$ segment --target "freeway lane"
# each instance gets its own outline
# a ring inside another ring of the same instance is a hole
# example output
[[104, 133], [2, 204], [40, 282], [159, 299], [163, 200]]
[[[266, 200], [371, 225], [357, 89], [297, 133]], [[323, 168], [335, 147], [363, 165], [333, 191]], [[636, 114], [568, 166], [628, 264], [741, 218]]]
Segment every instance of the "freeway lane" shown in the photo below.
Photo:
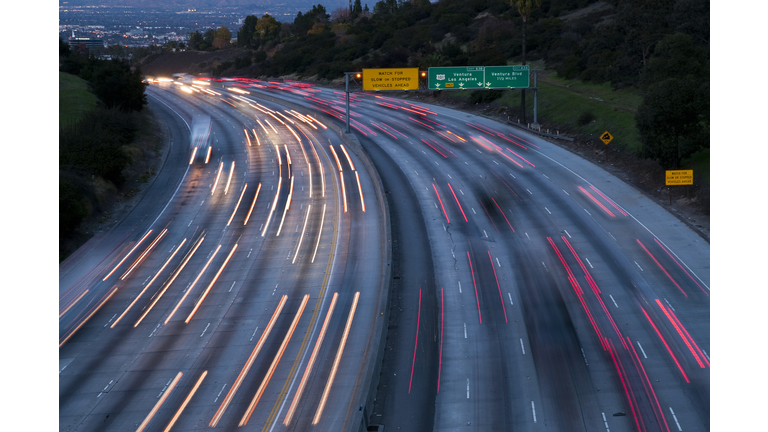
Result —
[[[380, 170], [386, 188], [396, 192], [392, 198], [394, 233], [398, 222], [418, 227], [423, 220], [430, 246], [415, 267], [433, 266], [435, 279], [422, 284], [423, 271], [402, 274], [403, 292], [393, 291], [393, 316], [388, 347], [371, 422], [405, 430], [422, 430], [433, 421], [435, 429], [466, 427], [476, 430], [602, 430], [706, 430], [709, 426], [709, 246], [681, 223], [613, 176], [557, 147], [515, 129], [463, 113], [376, 95], [354, 94], [351, 116], [354, 130]], [[271, 83], [262, 93], [315, 107], [318, 112], [343, 120], [343, 106], [338, 92]], [[420, 215], [412, 212], [414, 198], [419, 203]], [[393, 165], [399, 167], [400, 175], [391, 174]]]
[[[60, 430], [161, 429], [173, 424], [173, 430], [186, 430], [209, 424], [229, 430], [241, 422], [269, 429], [286, 422], [292, 430], [302, 430], [314, 420], [319, 428], [341, 428], [353, 419], [362, 389], [363, 366], [370, 363], [372, 334], [382, 299], [379, 284], [384, 236], [380, 203], [368, 172], [348, 169], [342, 178], [328, 149], [341, 143], [335, 135], [303, 125], [288, 126], [253, 114], [254, 110], [238, 100], [184, 95], [172, 88], [150, 88], [152, 106], [170, 125], [183, 174], [156, 182], [147, 196], [158, 186], [166, 198], [147, 205], [155, 214], [134, 213], [101, 239], [111, 256], [89, 245], [61, 271], [62, 301], [60, 367]], [[211, 113], [213, 153], [209, 165], [198, 161], [190, 165], [184, 122], [201, 112]], [[325, 334], [292, 420], [284, 420], [320, 333]], [[143, 257], [131, 273], [120, 278], [137, 257]], [[344, 370], [330, 386], [329, 378], [334, 370]], [[100, 280], [130, 253], [114, 274]], [[347, 163], [362, 165], [353, 152]], [[334, 313], [325, 319], [335, 293]], [[346, 330], [351, 315], [356, 325]], [[316, 413], [323, 398], [324, 411]]]

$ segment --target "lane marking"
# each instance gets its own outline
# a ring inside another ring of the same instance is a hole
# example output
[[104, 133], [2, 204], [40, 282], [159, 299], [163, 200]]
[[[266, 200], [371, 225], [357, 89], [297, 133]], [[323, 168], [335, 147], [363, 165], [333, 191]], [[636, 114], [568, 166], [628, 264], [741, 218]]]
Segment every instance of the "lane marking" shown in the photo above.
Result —
[[591, 263], [588, 259], [589, 258], [585, 258], [585, 259], [589, 265], [591, 267], [589, 268], [594, 268]]
[[535, 408], [535, 406], [534, 401], [531, 401], [531, 405], [533, 416], [534, 423], [537, 423]]
[[520, 342], [523, 355], [524, 354], [525, 354], [524, 346], [522, 338], [520, 338]]
[[604, 421], [604, 422], [607, 432], [611, 432], [610, 431], [605, 415], [605, 414], [606, 413], [602, 412], [602, 417]]
[[646, 354], [639, 341], [637, 341], [637, 344], [641, 351], [644, 357], [645, 358], [647, 359], [648, 358]]
[[508, 292], [508, 294], [511, 306], [512, 305], [514, 305], [513, 301], [512, 300], [511, 293]]
[[609, 295], [609, 296], [617, 308], [618, 308], [618, 306], [615, 300], [612, 296], [613, 295]]
[[669, 409], [677, 425], [679, 431], [682, 431], [682, 429], [674, 412], [671, 406], [670, 405]]

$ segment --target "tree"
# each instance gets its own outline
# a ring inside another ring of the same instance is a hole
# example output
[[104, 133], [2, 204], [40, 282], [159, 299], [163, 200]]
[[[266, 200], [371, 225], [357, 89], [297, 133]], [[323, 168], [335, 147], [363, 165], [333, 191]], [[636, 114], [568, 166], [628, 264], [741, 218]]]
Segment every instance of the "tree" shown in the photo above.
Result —
[[353, 20], [357, 18], [363, 11], [360, 0], [355, 0], [355, 1], [352, 7], [351, 14], [351, 19]]
[[681, 168], [682, 161], [696, 152], [709, 147], [709, 60], [707, 51], [703, 48], [695, 46], [691, 36], [680, 33], [665, 36], [657, 45], [641, 80], [641, 89], [643, 100], [636, 113], [636, 123], [643, 146], [643, 155], [658, 161], [664, 169], [672, 169]]
[[[514, 7], [516, 7], [522, 19], [522, 65], [526, 65], [526, 60], [525, 56], [526, 52], [526, 24], [533, 9], [541, 6], [541, 0], [510, 0], [510, 4]], [[521, 89], [521, 101], [522, 119], [524, 123], [526, 121], [525, 100], [525, 89]]]
[[190, 50], [202, 50], [201, 45], [204, 44], [204, 40], [203, 35], [198, 31], [190, 32], [190, 36], [188, 41], [188, 45]]
[[237, 45], [241, 47], [250, 48], [255, 47], [255, 36], [256, 26], [258, 22], [258, 17], [252, 15], [248, 15], [245, 19], [243, 25], [240, 29], [237, 34]]
[[214, 39], [212, 45], [214, 48], [221, 49], [225, 48], [229, 46], [232, 35], [231, 31], [225, 26], [222, 26], [214, 31]]
[[257, 41], [256, 46], [275, 39], [279, 37], [281, 27], [281, 23], [279, 22], [273, 17], [268, 14], [264, 14], [257, 22], [255, 29], [255, 34], [254, 36]]

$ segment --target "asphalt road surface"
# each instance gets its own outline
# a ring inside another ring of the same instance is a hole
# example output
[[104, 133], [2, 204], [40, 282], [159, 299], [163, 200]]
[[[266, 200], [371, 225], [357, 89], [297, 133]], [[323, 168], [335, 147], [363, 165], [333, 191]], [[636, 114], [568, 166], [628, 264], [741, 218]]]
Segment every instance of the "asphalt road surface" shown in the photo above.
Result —
[[[245, 419], [263, 430], [375, 430], [378, 424], [389, 430], [640, 431], [710, 430], [710, 315], [709, 244], [639, 192], [599, 168], [550, 143], [514, 128], [461, 112], [371, 93], [352, 93], [350, 118], [354, 138], [338, 136], [345, 118], [344, 93], [292, 83], [224, 81], [205, 88], [220, 94], [183, 92], [180, 85], [153, 85], [149, 90], [151, 105], [168, 123], [174, 142], [163, 171], [138, 207], [115, 229], [88, 245], [60, 267], [60, 430], [136, 430], [149, 418], [146, 430], [163, 430], [176, 419], [172, 430], [210, 428], [234, 429]], [[211, 161], [190, 163], [187, 121], [199, 111], [213, 118]], [[321, 330], [334, 291], [340, 293], [306, 387], [288, 426], [283, 423]], [[330, 374], [338, 370], [319, 423], [312, 425]], [[361, 292], [348, 339], [343, 337], [356, 292]], [[242, 224], [258, 183], [262, 188], [247, 226]], [[286, 148], [292, 160], [293, 195], [290, 191]], [[341, 340], [347, 340], [337, 370], [334, 365]], [[220, 190], [232, 171], [228, 194]], [[268, 336], [263, 333], [274, 315], [274, 325]], [[371, 159], [384, 188], [368, 165]]]

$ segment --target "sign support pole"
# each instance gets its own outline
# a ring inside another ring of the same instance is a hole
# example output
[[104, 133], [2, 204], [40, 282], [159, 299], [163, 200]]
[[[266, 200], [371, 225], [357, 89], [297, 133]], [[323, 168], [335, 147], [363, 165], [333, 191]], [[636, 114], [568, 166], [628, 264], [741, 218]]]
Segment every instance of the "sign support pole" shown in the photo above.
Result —
[[346, 99], [346, 119], [345, 117], [346, 126], [345, 133], [350, 134], [350, 123], [349, 119], [350, 117], [350, 112], [349, 105], [350, 107], [349, 84], [349, 77], [350, 73], [345, 71]]
[[537, 70], [535, 69], [534, 68], [533, 73], [534, 100], [533, 111], [533, 124], [537, 126], [537, 92], [538, 88], [537, 83]]

